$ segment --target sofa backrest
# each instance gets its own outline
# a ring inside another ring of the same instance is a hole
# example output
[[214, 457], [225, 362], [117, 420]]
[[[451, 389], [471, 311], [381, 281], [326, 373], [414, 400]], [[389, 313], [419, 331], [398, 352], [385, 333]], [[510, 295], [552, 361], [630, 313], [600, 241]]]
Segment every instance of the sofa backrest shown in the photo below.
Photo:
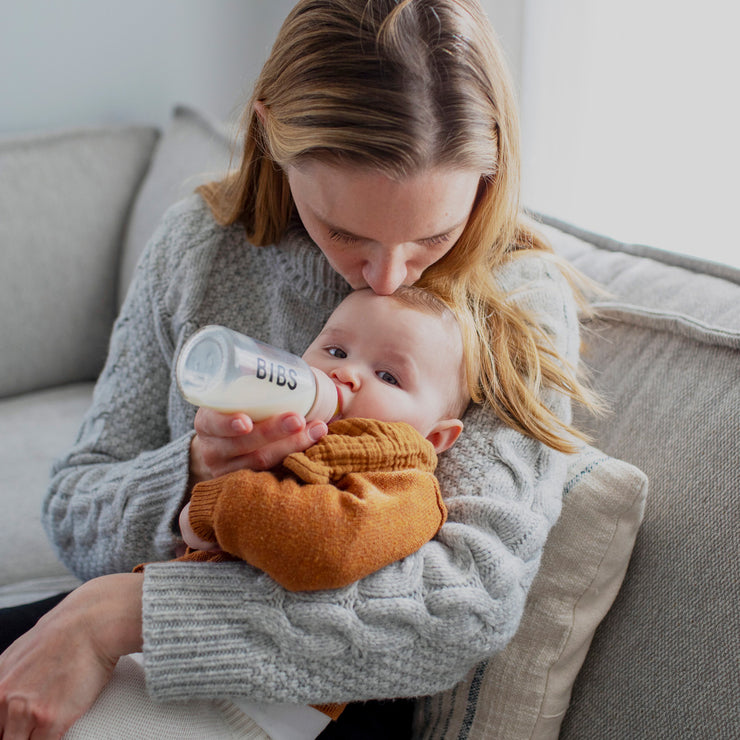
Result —
[[106, 356], [109, 332], [117, 310], [117, 279], [122, 239], [132, 201], [147, 168], [158, 134], [153, 127], [130, 126], [77, 130], [45, 136], [28, 136], [0, 141], [0, 251], [2, 258], [0, 281], [0, 397], [67, 383], [95, 379]]
[[598, 300], [600, 318], [586, 323], [584, 360], [591, 369], [597, 389], [611, 405], [612, 413], [597, 419], [577, 410], [576, 421], [593, 435], [594, 443], [608, 454], [634, 464], [648, 475], [649, 491], [645, 515], [625, 582], [612, 610], [600, 626], [577, 681], [560, 737], [730, 737], [733, 733], [732, 707], [736, 705], [740, 580], [737, 575], [740, 522], [738, 501], [740, 488], [740, 270], [608, 240], [552, 220], [543, 229], [557, 251], [612, 294]]
[[3, 268], [0, 278], [0, 348], [0, 397], [96, 378], [106, 357], [110, 331], [126, 292], [137, 261], [167, 207], [193, 191], [198, 184], [227, 170], [231, 159], [232, 138], [226, 126], [186, 106], [177, 106], [165, 132], [145, 126], [82, 128], [52, 134], [17, 137], [0, 142], [0, 251]]
[[118, 288], [118, 299], [119, 307], [125, 297], [137, 261], [167, 208], [174, 203], [192, 193], [199, 184], [221, 175], [229, 168], [233, 148], [232, 135], [226, 126], [206, 114], [184, 105], [179, 105], [174, 108], [171, 119], [155, 149], [147, 175], [138, 192], [134, 202], [123, 246]]

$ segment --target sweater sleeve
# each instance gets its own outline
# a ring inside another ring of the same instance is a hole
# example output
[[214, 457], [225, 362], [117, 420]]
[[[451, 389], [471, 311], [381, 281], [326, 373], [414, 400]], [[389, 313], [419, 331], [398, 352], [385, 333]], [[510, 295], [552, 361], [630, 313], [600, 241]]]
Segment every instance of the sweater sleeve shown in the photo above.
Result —
[[240, 471], [196, 486], [191, 500], [190, 520], [195, 532], [206, 540], [217, 542], [221, 549], [264, 571], [284, 587], [292, 591], [340, 588], [414, 552], [437, 533], [447, 516], [436, 479], [431, 473], [413, 470], [348, 473], [335, 483], [304, 484], [290, 476], [281, 479], [271, 472]]
[[[83, 580], [112, 572], [128, 572], [139, 562], [172, 558], [179, 533], [174, 527], [187, 485], [191, 432], [171, 438], [168, 411], [174, 338], [170, 329], [174, 321], [166, 321], [167, 307], [158, 297], [157, 282], [162, 274], [177, 273], [177, 263], [165, 261], [172, 223], [167, 221], [151, 243], [137, 269], [132, 286], [113, 329], [107, 361], [94, 390], [93, 399], [73, 448], [53, 466], [51, 483], [44, 502], [42, 514], [45, 528], [61, 560]], [[171, 222], [181, 216], [175, 210], [170, 216]]]
[[[157, 699], [243, 694], [259, 699], [305, 703], [334, 702], [430, 694], [453, 686], [477, 663], [504, 648], [518, 627], [528, 590], [537, 569], [548, 532], [559, 514], [567, 457], [503, 425], [489, 410], [475, 406], [465, 416], [465, 431], [454, 447], [442, 455], [437, 470], [449, 517], [437, 536], [413, 554], [339, 590], [290, 593], [246, 564], [156, 563], [146, 566], [144, 590], [144, 651], [148, 690]], [[512, 298], [537, 315], [558, 349], [570, 363], [577, 359], [578, 320], [571, 290], [553, 262], [537, 257], [520, 258], [504, 272], [505, 287], [516, 291]], [[544, 400], [561, 419], [570, 420], [570, 400], [550, 391]]]

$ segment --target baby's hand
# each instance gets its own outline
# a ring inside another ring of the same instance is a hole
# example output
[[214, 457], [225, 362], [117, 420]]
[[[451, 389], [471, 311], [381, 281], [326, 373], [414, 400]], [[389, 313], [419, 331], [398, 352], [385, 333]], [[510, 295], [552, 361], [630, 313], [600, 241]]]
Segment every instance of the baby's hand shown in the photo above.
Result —
[[218, 545], [204, 540], [197, 536], [190, 525], [189, 514], [190, 503], [188, 503], [181, 512], [179, 519], [179, 524], [182, 536], [186, 544], [193, 549], [206, 551], [211, 550], [218, 549]]

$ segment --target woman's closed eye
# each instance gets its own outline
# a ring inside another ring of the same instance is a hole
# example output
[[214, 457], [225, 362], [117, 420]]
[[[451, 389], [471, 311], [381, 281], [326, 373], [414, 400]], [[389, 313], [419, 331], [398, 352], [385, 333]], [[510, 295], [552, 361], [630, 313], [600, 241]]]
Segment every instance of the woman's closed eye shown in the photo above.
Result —
[[[419, 239], [417, 243], [430, 247], [440, 246], [448, 244], [451, 240], [453, 232], [449, 232], [429, 237]], [[361, 241], [360, 237], [347, 233], [334, 230], [329, 230], [328, 234], [330, 241], [341, 242], [348, 244], [355, 244]]]
[[333, 230], [329, 230], [328, 236], [330, 240], [338, 242], [343, 242], [349, 244], [353, 244], [359, 242], [359, 238], [353, 235]]
[[445, 233], [423, 239], [419, 242], [427, 246], [431, 246], [431, 247], [444, 245], [450, 243], [452, 234], [450, 233]]

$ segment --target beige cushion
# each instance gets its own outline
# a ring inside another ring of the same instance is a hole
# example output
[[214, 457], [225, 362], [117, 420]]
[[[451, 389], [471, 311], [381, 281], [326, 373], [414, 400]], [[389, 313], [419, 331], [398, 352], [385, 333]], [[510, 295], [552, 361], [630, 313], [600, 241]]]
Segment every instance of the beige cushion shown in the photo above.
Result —
[[417, 702], [416, 737], [503, 740], [558, 738], [560, 725], [569, 703], [572, 686], [585, 657], [595, 631], [615, 599], [625, 574], [644, 510], [647, 488], [647, 477], [634, 466], [607, 456], [592, 447], [585, 447], [570, 463], [561, 516], [549, 536], [539, 571], [533, 583], [518, 632], [505, 651], [471, 671], [467, 678], [452, 690]]

